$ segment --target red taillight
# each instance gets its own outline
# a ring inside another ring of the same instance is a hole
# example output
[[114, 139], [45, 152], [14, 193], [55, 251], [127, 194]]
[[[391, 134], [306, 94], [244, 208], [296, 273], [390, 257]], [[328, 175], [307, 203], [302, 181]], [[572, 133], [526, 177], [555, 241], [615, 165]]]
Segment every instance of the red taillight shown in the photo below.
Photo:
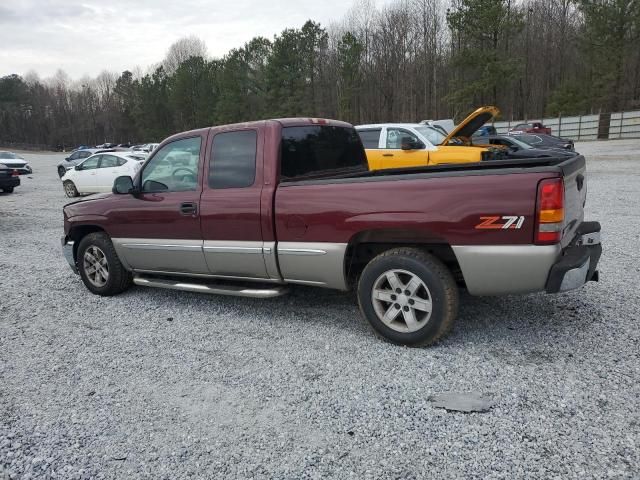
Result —
[[310, 118], [311, 123], [316, 124], [324, 125], [328, 123], [326, 119], [316, 118]]
[[19, 176], [19, 174], [18, 170], [13, 170], [12, 175], [13, 176]]
[[559, 178], [542, 180], [538, 185], [537, 200], [537, 217], [535, 239], [535, 244], [554, 244], [560, 242], [564, 225], [564, 184], [563, 179]]

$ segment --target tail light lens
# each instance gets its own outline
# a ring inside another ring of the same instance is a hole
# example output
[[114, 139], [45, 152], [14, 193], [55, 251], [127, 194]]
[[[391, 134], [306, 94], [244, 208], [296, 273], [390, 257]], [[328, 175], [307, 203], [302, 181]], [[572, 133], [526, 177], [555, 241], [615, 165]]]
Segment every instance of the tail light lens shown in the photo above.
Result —
[[18, 170], [13, 170], [12, 175], [13, 176], [19, 176], [19, 174]]
[[538, 185], [537, 200], [537, 222], [535, 236], [535, 244], [542, 245], [554, 244], [560, 242], [564, 225], [564, 184], [563, 179], [559, 178], [542, 180]]

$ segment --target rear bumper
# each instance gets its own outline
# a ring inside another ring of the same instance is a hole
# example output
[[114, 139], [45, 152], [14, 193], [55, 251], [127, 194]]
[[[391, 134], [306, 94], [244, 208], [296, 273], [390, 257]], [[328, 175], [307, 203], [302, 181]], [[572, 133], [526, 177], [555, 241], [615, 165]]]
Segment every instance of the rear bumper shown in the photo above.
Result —
[[579, 228], [575, 239], [562, 253], [562, 255], [551, 268], [545, 289], [547, 293], [557, 293], [572, 290], [580, 287], [589, 281], [598, 281], [599, 275], [597, 269], [597, 265], [601, 255], [602, 249], [600, 242], [600, 231], [601, 227], [598, 222], [584, 222]]
[[563, 249], [560, 244], [548, 245], [496, 245], [452, 246], [463, 276], [467, 290], [471, 295], [480, 296], [507, 295], [540, 292], [557, 293], [577, 288], [591, 280], [597, 280], [598, 276], [596, 268], [601, 253], [600, 238], [600, 224], [596, 222], [585, 222], [577, 229], [577, 233], [570, 245]]
[[63, 255], [69, 264], [74, 273], [78, 274], [78, 271], [74, 256], [74, 242], [67, 239], [64, 235], [61, 239], [61, 242]]
[[20, 185], [20, 181], [19, 177], [15, 176], [12, 176], [8, 177], [1, 177], [0, 180], [0, 189], [5, 188], [15, 187]]

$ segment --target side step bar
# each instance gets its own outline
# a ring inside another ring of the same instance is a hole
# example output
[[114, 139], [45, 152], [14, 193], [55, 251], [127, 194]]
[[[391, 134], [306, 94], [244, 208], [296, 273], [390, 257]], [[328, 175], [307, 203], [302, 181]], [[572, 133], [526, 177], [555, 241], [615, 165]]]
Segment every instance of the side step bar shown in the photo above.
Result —
[[133, 283], [140, 286], [154, 287], [192, 292], [255, 298], [271, 298], [281, 296], [288, 293], [288, 289], [283, 287], [263, 288], [249, 288], [244, 286], [234, 285], [226, 285], [222, 284], [218, 285], [198, 283], [193, 283], [188, 281], [149, 277], [134, 275]]

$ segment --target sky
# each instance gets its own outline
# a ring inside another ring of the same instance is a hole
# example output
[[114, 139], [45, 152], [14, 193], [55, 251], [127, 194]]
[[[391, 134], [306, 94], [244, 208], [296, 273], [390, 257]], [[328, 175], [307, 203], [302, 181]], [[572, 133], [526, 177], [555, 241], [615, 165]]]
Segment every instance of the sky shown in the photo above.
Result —
[[[205, 41], [210, 56], [220, 57], [233, 48], [238, 48], [255, 36], [263, 36], [270, 39], [285, 28], [300, 28], [308, 18], [326, 26], [341, 19], [353, 5], [354, 0], [96, 0], [0, 0], [0, 76], [16, 73], [22, 75], [34, 70], [42, 79], [51, 76], [60, 68], [75, 80], [87, 75], [94, 76], [104, 70], [119, 72], [139, 66], [144, 73], [149, 66], [160, 62], [171, 44], [180, 38], [194, 35]], [[371, 0], [379, 7], [394, 0]]]

